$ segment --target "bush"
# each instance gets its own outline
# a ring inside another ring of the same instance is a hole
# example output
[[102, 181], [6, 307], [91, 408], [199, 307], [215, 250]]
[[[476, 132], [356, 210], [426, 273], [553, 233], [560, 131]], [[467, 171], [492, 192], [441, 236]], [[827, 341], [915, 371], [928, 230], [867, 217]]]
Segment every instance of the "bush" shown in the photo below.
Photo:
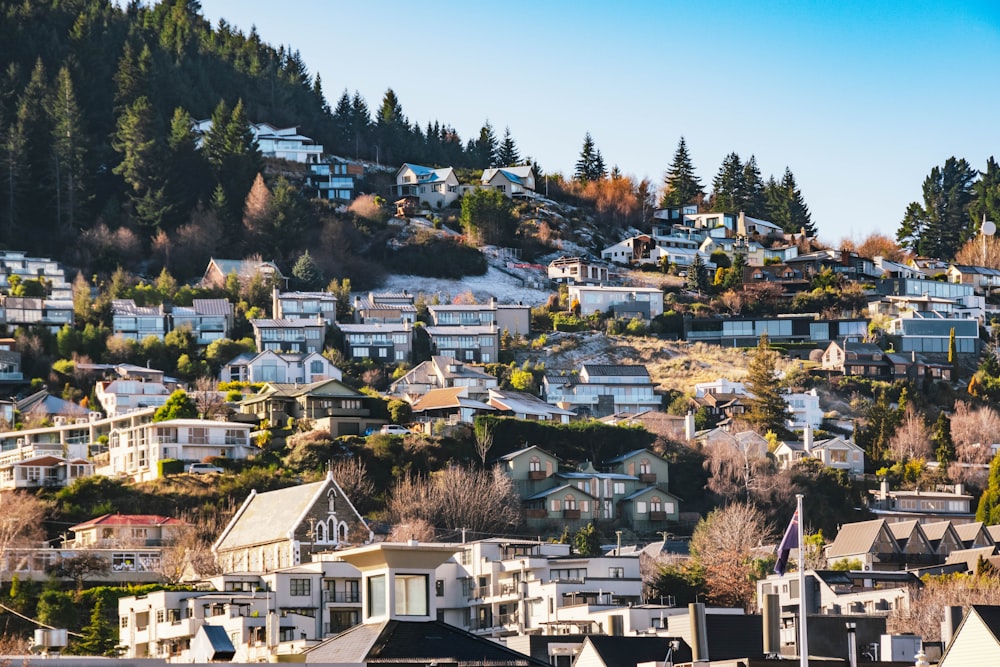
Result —
[[184, 464], [181, 460], [170, 458], [172, 459], [162, 459], [158, 461], [157, 466], [158, 476], [162, 477], [174, 474], [184, 473]]

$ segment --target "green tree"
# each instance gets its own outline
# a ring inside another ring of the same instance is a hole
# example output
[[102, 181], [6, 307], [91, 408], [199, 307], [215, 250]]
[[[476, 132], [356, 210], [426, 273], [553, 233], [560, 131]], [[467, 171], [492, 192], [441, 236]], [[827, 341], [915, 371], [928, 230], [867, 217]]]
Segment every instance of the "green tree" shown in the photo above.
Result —
[[986, 170], [979, 172], [979, 178], [972, 186], [974, 198], [969, 207], [969, 215], [972, 223], [977, 229], [982, 220], [1000, 221], [1000, 166], [992, 156], [988, 158]]
[[78, 227], [82, 207], [87, 198], [87, 189], [84, 178], [85, 142], [86, 137], [82, 125], [83, 121], [69, 70], [65, 66], [59, 70], [52, 105], [53, 133], [53, 164], [55, 188], [56, 226], [57, 233], [62, 236]]
[[517, 166], [520, 162], [520, 155], [515, 142], [511, 134], [509, 126], [507, 127], [502, 140], [497, 151], [497, 159], [496, 157], [497, 166], [504, 167]]
[[303, 290], [310, 291], [320, 289], [324, 281], [323, 274], [307, 249], [298, 259], [292, 269], [292, 274], [298, 288]]
[[700, 253], [696, 253], [687, 271], [687, 288], [690, 290], [699, 294], [704, 294], [708, 289], [708, 280], [707, 269]]
[[513, 211], [513, 204], [503, 193], [493, 189], [477, 189], [465, 194], [461, 201], [460, 221], [467, 234], [479, 244], [507, 246], [512, 244], [517, 227], [517, 219]]
[[661, 207], [669, 207], [684, 206], [689, 204], [698, 203], [704, 194], [703, 188], [700, 181], [695, 174], [693, 165], [683, 135], [680, 139], [671, 164], [666, 173], [664, 181], [664, 192], [661, 202]]
[[719, 170], [712, 183], [712, 194], [710, 202], [711, 210], [721, 212], [738, 212], [741, 208], [741, 200], [744, 187], [744, 168], [738, 153], [732, 152], [725, 157]]
[[751, 155], [743, 167], [742, 189], [740, 193], [739, 202], [740, 208], [746, 215], [757, 218], [765, 219], [769, 217], [766, 197], [764, 191], [764, 183], [755, 156]]
[[158, 422], [176, 419], [193, 419], [198, 417], [198, 412], [196, 404], [184, 390], [178, 389], [173, 392], [164, 405], [157, 409], [153, 417], [153, 422]]
[[973, 225], [968, 213], [975, 194], [973, 186], [978, 174], [964, 159], [958, 159], [953, 156], [948, 158], [943, 166], [935, 166], [925, 179], [922, 187], [923, 203], [913, 202], [908, 206], [897, 233], [897, 241], [903, 246], [919, 254], [948, 260], [952, 259], [962, 243], [970, 237], [973, 231]]
[[986, 525], [995, 525], [1000, 524], [1000, 457], [994, 457], [990, 465], [987, 487], [981, 496], [976, 515], [976, 521], [984, 521]]
[[951, 422], [949, 417], [942, 410], [939, 415], [935, 423], [932, 441], [935, 447], [935, 453], [936, 459], [943, 468], [956, 459], [956, 450], [951, 433]]
[[591, 522], [579, 529], [573, 536], [573, 547], [575, 552], [580, 555], [587, 557], [601, 555], [599, 535], [593, 522]]
[[480, 130], [479, 137], [471, 145], [474, 163], [478, 167], [492, 167], [497, 165], [499, 148], [493, 127], [488, 118]]
[[110, 656], [115, 655], [115, 648], [117, 644], [117, 634], [114, 628], [104, 614], [104, 601], [103, 597], [97, 597], [91, 613], [89, 624], [84, 627], [77, 647], [81, 655]]
[[588, 131], [585, 136], [579, 159], [576, 164], [574, 174], [574, 179], [581, 182], [595, 181], [603, 179], [606, 175], [602, 158], [599, 150], [597, 150], [591, 134]]
[[200, 199], [209, 195], [211, 191], [211, 181], [207, 163], [197, 145], [197, 137], [194, 131], [194, 121], [189, 113], [179, 106], [174, 111], [167, 138], [167, 183], [170, 199], [173, 204], [173, 215], [168, 226], [172, 229], [187, 221], [195, 209]]
[[748, 409], [743, 418], [760, 433], [769, 431], [782, 432], [786, 429], [787, 405], [781, 393], [779, 380], [776, 375], [776, 365], [778, 353], [770, 348], [767, 333], [760, 335], [759, 343], [748, 365], [747, 386], [748, 393], [753, 395], [746, 399]]
[[141, 224], [150, 228], [157, 228], [171, 212], [171, 205], [168, 200], [162, 165], [164, 152], [157, 135], [154, 110], [148, 98], [143, 95], [126, 107], [118, 121], [116, 134], [112, 142], [113, 149], [121, 155], [121, 162], [113, 169], [114, 173], [123, 177], [128, 188], [128, 195], [133, 207], [136, 220]]
[[780, 182], [771, 177], [764, 188], [764, 196], [767, 202], [768, 216], [772, 222], [778, 225], [787, 233], [798, 234], [804, 229], [808, 236], [815, 236], [816, 232], [810, 214], [791, 170], [787, 166]]

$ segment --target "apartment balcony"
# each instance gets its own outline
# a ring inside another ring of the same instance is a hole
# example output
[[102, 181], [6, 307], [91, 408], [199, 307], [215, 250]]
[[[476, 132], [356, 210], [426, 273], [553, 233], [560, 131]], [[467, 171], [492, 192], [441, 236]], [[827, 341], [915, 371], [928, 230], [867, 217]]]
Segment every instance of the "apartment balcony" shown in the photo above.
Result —
[[564, 509], [563, 512], [563, 518], [569, 520], [579, 520], [581, 517], [581, 511], [578, 509]]
[[655, 484], [657, 481], [657, 475], [654, 473], [640, 473], [638, 476], [640, 482], [647, 484]]
[[360, 592], [337, 591], [323, 590], [323, 603], [342, 603], [346, 604], [351, 603], [361, 603], [361, 597]]
[[547, 478], [547, 472], [538, 470], [540, 471], [528, 471], [528, 480], [532, 481], [536, 481], [543, 480]]

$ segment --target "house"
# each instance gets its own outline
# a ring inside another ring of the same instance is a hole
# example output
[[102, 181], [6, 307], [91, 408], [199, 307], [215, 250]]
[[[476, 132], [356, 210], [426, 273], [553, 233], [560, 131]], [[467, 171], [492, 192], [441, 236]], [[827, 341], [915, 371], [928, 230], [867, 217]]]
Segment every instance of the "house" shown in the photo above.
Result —
[[803, 458], [814, 458], [820, 461], [824, 466], [847, 472], [855, 478], [864, 474], [865, 451], [850, 439], [836, 437], [814, 441], [811, 425], [806, 424], [801, 442], [781, 442], [775, 450], [774, 454], [780, 466], [786, 469]]
[[[250, 129], [262, 155], [267, 158], [277, 159], [306, 164], [314, 164], [319, 162], [323, 152], [323, 146], [315, 143], [312, 138], [299, 134], [297, 126], [279, 127], [267, 122], [250, 123]], [[205, 136], [211, 131], [213, 124], [211, 118], [195, 121], [193, 129], [196, 135], [199, 147], [203, 144]]]
[[240, 382], [257, 383], [264, 382], [309, 384], [329, 379], [342, 380], [342, 371], [319, 352], [304, 353], [280, 353], [268, 350], [260, 353], [244, 353], [226, 363], [220, 371], [220, 382]]
[[304, 189], [308, 196], [312, 198], [345, 203], [354, 199], [358, 179], [364, 175], [364, 166], [335, 156], [330, 156], [321, 162], [310, 164], [308, 173], [305, 180]]
[[951, 264], [947, 270], [948, 282], [971, 285], [975, 293], [983, 295], [991, 294], [996, 288], [1000, 287], [1000, 270], [987, 267], [957, 264]]
[[783, 291], [783, 296], [788, 297], [808, 289], [810, 284], [809, 280], [801, 269], [782, 263], [756, 266], [752, 265], [745, 266], [743, 270], [743, 279], [744, 285], [761, 284], [774, 284], [780, 286]]
[[580, 314], [585, 316], [596, 313], [613, 313], [615, 317], [637, 318], [648, 321], [663, 314], [663, 291], [656, 288], [628, 287], [617, 287], [594, 285], [570, 285], [568, 289], [568, 297], [571, 304], [579, 304]]
[[41, 326], [47, 328], [50, 332], [55, 333], [65, 325], [72, 325], [74, 321], [73, 303], [71, 299], [59, 300], [48, 298], [26, 297], [2, 296], [2, 303], [3, 322], [10, 326]]
[[35, 420], [39, 421], [50, 418], [54, 420], [59, 417], [71, 419], [90, 419], [91, 411], [77, 404], [52, 395], [44, 389], [16, 401], [15, 410], [20, 412], [25, 421]]
[[31, 489], [61, 487], [68, 486], [80, 478], [94, 475], [94, 464], [84, 458], [70, 458], [49, 454], [44, 454], [20, 460], [12, 461], [0, 464], [0, 491], [19, 489]]
[[649, 258], [649, 253], [655, 246], [651, 237], [647, 235], [640, 235], [628, 238], [606, 248], [601, 251], [601, 259], [610, 262], [621, 265], [628, 265]]
[[480, 182], [480, 187], [499, 191], [509, 198], [533, 196], [536, 186], [533, 168], [529, 165], [519, 166], [492, 168], [484, 169]]
[[488, 325], [464, 325], [428, 326], [424, 329], [430, 339], [433, 354], [459, 359], [466, 362], [487, 363], [493, 363], [498, 360], [500, 347], [499, 330], [495, 324]]
[[[849, 617], [865, 615], [886, 617], [895, 610], [905, 611], [909, 609], [912, 594], [924, 587], [917, 573], [902, 571], [839, 571], [824, 569], [807, 569], [805, 573], [806, 609], [808, 614], [841, 615]], [[778, 595], [780, 608], [784, 611], [798, 611], [801, 601], [797, 571], [781, 575], [770, 575], [757, 582], [757, 609], [763, 612], [766, 595]]]
[[868, 334], [868, 321], [860, 318], [826, 320], [807, 314], [773, 317], [741, 318], [684, 318], [685, 338], [692, 342], [701, 342], [736, 347], [749, 347], [756, 346], [761, 335], [766, 333], [772, 343], [779, 342], [813, 343], [817, 346], [825, 346], [835, 340], [861, 340]]
[[579, 283], [588, 284], [608, 284], [610, 277], [608, 267], [580, 257], [574, 257], [562, 256], [551, 261], [548, 266], [548, 278], [558, 284], [566, 283], [571, 284]]
[[406, 320], [402, 323], [388, 323], [338, 324], [337, 326], [344, 335], [344, 352], [348, 359], [363, 359], [367, 358], [385, 363], [397, 363], [409, 361], [412, 357], [414, 332], [410, 321]]
[[[12, 338], [0, 338], [0, 385], [7, 383], [17, 383], [23, 381], [23, 374], [21, 370], [21, 354], [16, 348], [16, 340]], [[9, 401], [0, 401], [0, 419], [5, 419], [9, 422], [13, 422], [13, 403]], [[9, 405], [9, 411], [2, 406]]]
[[[918, 519], [890, 522], [880, 518], [875, 520], [844, 524], [833, 543], [826, 547], [826, 558], [829, 565], [845, 560], [856, 560], [861, 562], [863, 570], [898, 570], [944, 564], [951, 554], [968, 550], [955, 526], [949, 520], [923, 524]], [[978, 531], [962, 531], [972, 544], [985, 539]]]
[[188, 327], [191, 331], [196, 344], [200, 346], [206, 346], [216, 340], [229, 338], [234, 322], [234, 313], [232, 303], [226, 299], [193, 299], [191, 307], [174, 306], [171, 315], [173, 329]]
[[488, 393], [487, 404], [494, 408], [500, 415], [513, 417], [517, 419], [526, 420], [562, 423], [568, 423], [575, 414], [569, 410], [565, 410], [544, 401], [529, 393], [489, 388]]
[[11, 278], [17, 276], [22, 282], [28, 280], [44, 280], [49, 298], [59, 301], [72, 301], [72, 285], [66, 281], [65, 272], [58, 262], [49, 258], [29, 257], [25, 251], [11, 250], [0, 250], [0, 292], [8, 294], [11, 288]]
[[1000, 606], [984, 605], [971, 605], [958, 627], [938, 663], [938, 667], [963, 667], [967, 665], [976, 665], [997, 664], [1000, 660]]
[[[769, 451], [769, 443], [767, 439], [753, 431], [742, 431], [734, 432], [721, 428], [714, 428], [695, 433], [685, 440], [695, 440], [705, 449], [722, 446], [731, 448], [739, 453], [744, 460], [752, 460], [767, 456]], [[689, 413], [691, 422], [694, 416]], [[693, 429], [693, 424], [688, 427]]]
[[447, 578], [438, 578], [437, 570], [458, 548], [452, 545], [378, 543], [341, 552], [340, 557], [360, 570], [362, 578], [362, 623], [305, 651], [305, 662], [359, 666], [381, 662], [419, 666], [488, 664], [497, 667], [543, 667], [547, 664], [438, 619], [440, 611], [438, 597], [444, 593], [449, 582]]
[[828, 565], [841, 561], [860, 561], [862, 570], [902, 570], [903, 554], [887, 523], [882, 518], [869, 521], [856, 522], [843, 525], [832, 544], [828, 545], [825, 553]]
[[251, 492], [212, 546], [217, 562], [224, 573], [251, 572], [266, 572], [311, 561], [314, 554], [351, 545], [371, 542], [373, 536], [368, 526], [334, 478], [330, 470], [322, 481], [261, 493]]
[[908, 264], [892, 261], [882, 256], [875, 256], [873, 260], [876, 270], [881, 271], [883, 279], [926, 279], [930, 277], [921, 269]]
[[803, 430], [807, 424], [815, 430], [821, 427], [824, 417], [824, 413], [820, 406], [820, 401], [816, 388], [803, 392], [790, 392], [782, 395], [787, 405], [788, 418], [785, 425], [792, 430]]
[[275, 287], [272, 293], [272, 313], [275, 319], [294, 320], [307, 320], [314, 321], [321, 317], [328, 326], [336, 322], [337, 306], [337, 299], [334, 294], [327, 292], [281, 292]]
[[133, 299], [114, 299], [112, 303], [112, 330], [114, 334], [130, 340], [141, 341], [151, 336], [162, 340], [167, 331], [166, 324], [166, 315], [162, 305], [158, 306], [143, 307], [137, 306]]
[[418, 397], [435, 388], [463, 387], [467, 389], [467, 395], [478, 400], [486, 400], [490, 390], [498, 385], [497, 378], [475, 366], [467, 364], [452, 357], [435, 355], [428, 361], [422, 362], [409, 371], [390, 385], [388, 394], [397, 397]]
[[269, 284], [286, 285], [288, 278], [283, 275], [275, 263], [255, 258], [250, 258], [242, 260], [234, 260], [211, 258], [201, 282], [202, 286], [207, 287], [224, 288], [228, 276], [232, 274], [236, 275], [241, 285], [245, 285], [258, 278]]
[[267, 350], [286, 353], [319, 353], [323, 351], [327, 327], [327, 323], [320, 315], [313, 319], [252, 319], [250, 323], [253, 329], [254, 337], [258, 352], [262, 352]]
[[586, 415], [598, 418], [612, 414], [623, 412], [637, 413], [643, 410], [660, 408], [663, 400], [653, 392], [655, 387], [644, 365], [616, 365], [582, 364], [578, 373], [562, 375], [546, 374], [543, 380], [543, 398], [548, 402], [581, 415]]
[[890, 322], [887, 331], [892, 340], [898, 341], [897, 350], [904, 353], [910, 352], [948, 354], [951, 336], [954, 331], [956, 355], [978, 355], [980, 350], [979, 325], [976, 320], [924, 316], [920, 313], [910, 312]]
[[382, 399], [366, 396], [333, 378], [305, 385], [287, 383], [267, 382], [258, 393], [247, 397], [240, 404], [240, 411], [245, 414], [251, 414], [271, 424], [284, 424], [290, 419], [311, 419], [316, 427], [326, 429], [335, 437], [346, 435], [359, 435], [381, 426], [386, 420], [372, 416], [372, 403]]
[[841, 341], [831, 341], [823, 354], [821, 366], [824, 371], [849, 375], [873, 378], [889, 378], [892, 374], [892, 369], [884, 351], [875, 344]]
[[370, 293], [365, 297], [355, 294], [353, 303], [354, 323], [377, 324], [401, 324], [408, 323], [412, 325], [416, 320], [415, 297], [406, 291], [398, 292]]
[[[245, 459], [259, 451], [250, 441], [250, 425], [232, 422], [191, 419], [174, 419], [154, 423], [144, 420], [131, 424], [118, 426], [111, 431], [108, 447], [108, 463], [97, 470], [100, 475], [129, 477], [138, 482], [155, 479], [161, 475], [159, 462], [172, 459], [187, 462], [199, 462], [211, 457]], [[152, 409], [147, 409], [147, 420], [152, 414]]]
[[436, 208], [442, 208], [457, 200], [460, 195], [460, 185], [454, 169], [450, 167], [437, 169], [408, 163], [404, 163], [396, 173], [395, 184], [390, 187], [391, 195], [395, 197], [417, 196], [421, 203]]
[[462, 304], [428, 305], [428, 311], [434, 326], [486, 326], [495, 325], [498, 331], [505, 331], [511, 335], [527, 336], [530, 332], [530, 307], [522, 304], [498, 304], [494, 297], [486, 304]]
[[452, 387], [431, 389], [421, 395], [411, 399], [411, 407], [414, 420], [426, 424], [429, 429], [434, 422], [444, 420], [451, 424], [465, 423], [472, 424], [477, 415], [494, 413], [497, 409], [480, 400], [470, 397], [468, 387]]
[[502, 456], [497, 461], [507, 475], [512, 479], [522, 498], [534, 495], [541, 490], [551, 487], [553, 483], [549, 480], [559, 469], [559, 459], [547, 451], [536, 445], [532, 445]]
[[626, 412], [616, 413], [600, 419], [604, 423], [623, 426], [638, 426], [653, 434], [678, 442], [684, 442], [688, 439], [686, 435], [686, 416], [670, 415], [661, 411], [646, 409], [636, 413]]
[[115, 513], [102, 515], [75, 525], [69, 529], [73, 534], [73, 538], [62, 545], [66, 548], [80, 549], [91, 548], [117, 548], [125, 546], [138, 547], [167, 546], [177, 539], [187, 524], [179, 519], [158, 515], [126, 515]]
[[875, 515], [890, 522], [917, 520], [921, 523], [925, 523], [948, 520], [955, 525], [972, 523], [976, 514], [972, 505], [973, 496], [964, 493], [964, 487], [958, 483], [952, 492], [911, 490], [890, 490], [886, 480], [882, 480], [879, 489], [869, 491], [868, 508]]
[[652, 237], [655, 246], [649, 251], [648, 260], [640, 259], [639, 264], [651, 263], [660, 266], [674, 266], [680, 268], [688, 267], [693, 263], [696, 256], [701, 256], [706, 265], [711, 263], [708, 256], [699, 250], [701, 243], [701, 235], [686, 233], [682, 233], [670, 228], [665, 229], [654, 225]]
[[785, 263], [797, 268], [806, 276], [811, 277], [827, 270], [853, 280], [868, 278], [880, 278], [882, 274], [881, 270], [876, 269], [874, 262], [866, 257], [862, 257], [855, 252], [846, 250], [824, 249], [786, 259]]
[[137, 408], [156, 407], [164, 405], [172, 392], [161, 382], [120, 379], [109, 381], [100, 381], [95, 384], [94, 393], [106, 413], [110, 418], [128, 412]]

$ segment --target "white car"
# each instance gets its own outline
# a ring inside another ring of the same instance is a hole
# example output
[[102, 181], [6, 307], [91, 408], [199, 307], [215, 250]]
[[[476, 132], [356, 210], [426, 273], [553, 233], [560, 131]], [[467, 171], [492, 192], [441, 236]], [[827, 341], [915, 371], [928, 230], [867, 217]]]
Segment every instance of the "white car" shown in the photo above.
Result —
[[405, 427], [395, 424], [385, 424], [380, 429], [378, 433], [390, 435], [402, 435], [409, 434], [412, 432]]
[[221, 468], [207, 463], [191, 463], [186, 466], [185, 470], [189, 473], [195, 474], [218, 473], [222, 473], [225, 471]]

